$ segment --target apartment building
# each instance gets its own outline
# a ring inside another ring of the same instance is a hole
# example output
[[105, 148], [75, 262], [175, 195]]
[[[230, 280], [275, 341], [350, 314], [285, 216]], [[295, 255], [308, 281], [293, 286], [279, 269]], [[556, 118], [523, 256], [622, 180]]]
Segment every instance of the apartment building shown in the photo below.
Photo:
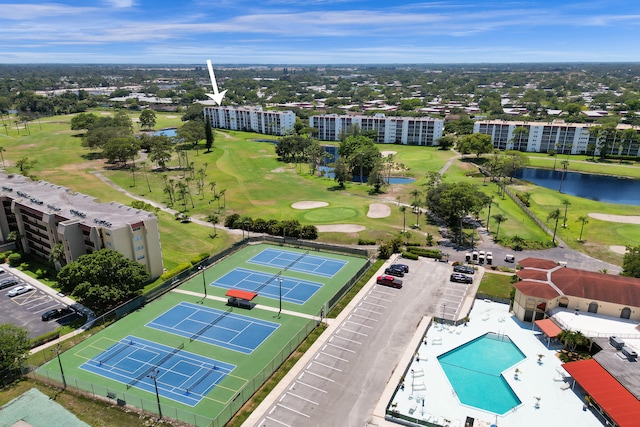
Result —
[[220, 106], [205, 106], [204, 113], [205, 120], [208, 120], [213, 128], [247, 131], [252, 131], [257, 133], [282, 136], [293, 132], [296, 118], [295, 114], [291, 111], [279, 111], [263, 110], [259, 107], [242, 107]]
[[[588, 123], [567, 123], [563, 121], [543, 122], [509, 121], [495, 120], [475, 121], [474, 128], [474, 133], [482, 133], [491, 136], [495, 148], [501, 150], [512, 150], [543, 153], [554, 150], [559, 154], [581, 154], [590, 153], [595, 147], [595, 153], [599, 153], [596, 137], [589, 130], [597, 124]], [[618, 154], [636, 156], [640, 154], [640, 141], [621, 146], [622, 138], [618, 136], [608, 141], [608, 154]], [[640, 129], [627, 125], [618, 125], [617, 130], [622, 131], [633, 129], [640, 133]], [[525, 131], [515, 131], [519, 128]]]
[[25, 252], [48, 259], [55, 246], [59, 243], [63, 244], [66, 263], [72, 262], [82, 255], [106, 248], [118, 251], [127, 258], [143, 264], [152, 278], [159, 277], [163, 272], [163, 261], [157, 217], [152, 213], [132, 208], [115, 202], [101, 203], [91, 197], [45, 181], [32, 181], [24, 176], [0, 172], [0, 240], [5, 243], [10, 232], [17, 231], [21, 237], [20, 244]]
[[359, 115], [347, 115], [328, 114], [309, 117], [309, 126], [318, 130], [317, 138], [326, 141], [336, 141], [340, 140], [341, 135], [349, 131], [353, 126], [357, 126], [363, 131], [375, 131], [377, 143], [397, 143], [407, 145], [432, 146], [438, 145], [438, 140], [443, 136], [444, 120], [424, 117], [387, 117], [383, 114], [377, 114], [373, 116]]

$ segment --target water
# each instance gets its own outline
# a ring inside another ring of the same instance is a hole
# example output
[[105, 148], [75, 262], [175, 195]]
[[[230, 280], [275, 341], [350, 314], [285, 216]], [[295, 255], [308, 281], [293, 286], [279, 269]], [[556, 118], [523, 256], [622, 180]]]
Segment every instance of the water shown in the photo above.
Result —
[[[416, 180], [415, 178], [407, 177], [390, 177], [389, 184], [409, 184], [415, 182]], [[333, 172], [333, 168], [326, 166], [319, 166], [318, 170], [323, 173], [323, 177], [331, 179], [335, 179], [335, 175]], [[352, 178], [352, 182], [360, 182], [360, 176], [355, 174]], [[363, 177], [363, 181], [365, 184], [368, 180], [368, 176], [364, 175]]]
[[506, 336], [498, 340], [496, 335], [489, 333], [473, 340], [438, 357], [441, 366], [462, 404], [471, 406], [497, 414], [503, 414], [520, 404], [520, 400], [507, 383], [501, 373], [525, 358], [524, 354]]
[[175, 128], [166, 128], [168, 129], [163, 129], [158, 131], [153, 134], [156, 136], [160, 136], [175, 137], [177, 129]]
[[[562, 184], [562, 193], [597, 201], [619, 204], [640, 205], [640, 180], [610, 176], [580, 173], [568, 171], [565, 175]], [[515, 177], [552, 190], [559, 190], [562, 178], [562, 170], [523, 168], [516, 172]]]

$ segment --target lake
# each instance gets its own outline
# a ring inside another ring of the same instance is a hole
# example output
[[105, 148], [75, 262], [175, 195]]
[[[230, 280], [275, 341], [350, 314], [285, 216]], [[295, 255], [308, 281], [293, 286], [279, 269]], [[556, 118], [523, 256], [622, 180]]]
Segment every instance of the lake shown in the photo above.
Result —
[[157, 136], [162, 136], [175, 137], [176, 135], [176, 128], [166, 128], [168, 129], [163, 129], [158, 131], [153, 134]]
[[[640, 180], [618, 177], [574, 172], [568, 171], [565, 175], [562, 184], [562, 193], [598, 201], [617, 204], [640, 205]], [[516, 171], [515, 178], [525, 180], [537, 185], [557, 191], [560, 187], [560, 183], [562, 179], [562, 170], [555, 170], [527, 168]]]

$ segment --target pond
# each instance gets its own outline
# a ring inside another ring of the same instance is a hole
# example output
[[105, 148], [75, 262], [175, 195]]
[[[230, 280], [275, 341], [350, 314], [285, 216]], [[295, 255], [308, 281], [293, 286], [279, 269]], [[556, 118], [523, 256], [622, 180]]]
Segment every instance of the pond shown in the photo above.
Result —
[[[416, 180], [415, 178], [407, 177], [389, 177], [389, 184], [409, 184], [415, 182]], [[335, 175], [333, 172], [333, 168], [326, 166], [319, 166], [318, 170], [323, 173], [323, 177], [331, 179], [334, 179]], [[360, 176], [352, 176], [352, 182], [360, 182]], [[368, 176], [363, 176], [363, 181], [366, 183], [368, 180]]]
[[515, 177], [552, 190], [559, 190], [562, 180], [562, 193], [597, 201], [617, 204], [640, 205], [640, 180], [611, 176], [573, 172], [568, 171], [562, 179], [562, 170], [524, 168], [516, 172]]
[[176, 128], [167, 128], [158, 131], [153, 134], [156, 136], [160, 136], [175, 137], [176, 135]]

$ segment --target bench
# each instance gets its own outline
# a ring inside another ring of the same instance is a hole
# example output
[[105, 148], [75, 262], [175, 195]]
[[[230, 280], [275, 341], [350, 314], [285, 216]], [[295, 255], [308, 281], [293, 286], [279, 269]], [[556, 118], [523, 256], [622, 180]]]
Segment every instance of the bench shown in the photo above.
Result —
[[627, 347], [623, 347], [621, 350], [622, 353], [630, 360], [635, 360], [638, 356], [637, 352], [633, 350], [631, 350]]

